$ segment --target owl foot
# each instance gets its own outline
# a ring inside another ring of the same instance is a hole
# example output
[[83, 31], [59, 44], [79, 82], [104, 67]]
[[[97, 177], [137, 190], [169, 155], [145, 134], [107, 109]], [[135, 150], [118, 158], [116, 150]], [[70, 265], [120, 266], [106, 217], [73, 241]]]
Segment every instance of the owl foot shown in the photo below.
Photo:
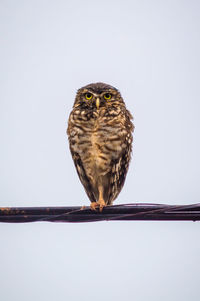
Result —
[[98, 200], [97, 204], [99, 205], [99, 211], [102, 212], [103, 208], [106, 207], [106, 204], [104, 200], [103, 199], [99, 199], [101, 200]]
[[90, 206], [91, 210], [97, 211], [98, 208], [100, 213], [101, 212], [102, 212], [103, 209], [106, 205], [105, 201], [102, 199], [98, 200], [100, 201], [95, 202], [91, 202]]
[[84, 205], [79, 209], [82, 210], [86, 209], [86, 205], [85, 207]]
[[90, 207], [91, 210], [96, 211], [97, 211], [97, 209], [99, 206], [97, 202], [91, 202]]

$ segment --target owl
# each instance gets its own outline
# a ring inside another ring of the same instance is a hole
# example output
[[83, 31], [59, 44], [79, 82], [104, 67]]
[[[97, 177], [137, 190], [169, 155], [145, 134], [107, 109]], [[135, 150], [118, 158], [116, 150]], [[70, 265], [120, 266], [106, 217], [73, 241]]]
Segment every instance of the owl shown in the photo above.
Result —
[[79, 89], [76, 96], [72, 111], [69, 116], [67, 132], [71, 154], [80, 180], [91, 202], [90, 206], [92, 210], [98, 210], [101, 212], [106, 205], [111, 205], [118, 195], [123, 187], [131, 158], [132, 144], [133, 139], [132, 134], [134, 127], [132, 120], [133, 118], [131, 114], [126, 108], [124, 101], [119, 91], [111, 85], [99, 82], [87, 85]]

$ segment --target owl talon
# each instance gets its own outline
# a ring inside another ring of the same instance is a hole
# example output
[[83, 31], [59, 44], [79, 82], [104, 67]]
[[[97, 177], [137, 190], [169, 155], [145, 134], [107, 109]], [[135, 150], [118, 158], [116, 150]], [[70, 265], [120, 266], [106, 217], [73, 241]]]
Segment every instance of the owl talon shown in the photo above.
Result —
[[91, 210], [96, 211], [97, 211], [98, 208], [100, 213], [101, 212], [102, 212], [104, 207], [106, 207], [106, 204], [104, 200], [100, 200], [97, 202], [92, 202], [90, 205]]
[[96, 202], [91, 202], [90, 207], [91, 210], [96, 211], [97, 211], [97, 209], [99, 206], [100, 205]]
[[86, 209], [86, 206], [84, 205], [79, 209], [82, 210]]
[[104, 199], [100, 200], [96, 203], [99, 205], [99, 212], [102, 212], [104, 207], [106, 207], [106, 204], [104, 200], [102, 200]]

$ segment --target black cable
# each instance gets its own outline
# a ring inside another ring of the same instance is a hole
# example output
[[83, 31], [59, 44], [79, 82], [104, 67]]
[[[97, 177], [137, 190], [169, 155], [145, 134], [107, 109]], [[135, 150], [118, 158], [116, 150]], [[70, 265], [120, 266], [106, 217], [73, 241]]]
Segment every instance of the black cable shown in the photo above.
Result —
[[188, 205], [171, 205], [157, 204], [137, 203], [135, 204], [124, 204], [105, 207], [101, 213], [98, 211], [93, 211], [88, 207], [17, 207], [0, 207], [0, 222], [15, 223], [21, 223], [41, 221], [58, 222], [72, 222], [76, 223], [81, 222], [103, 221], [124, 220], [133, 220], [170, 221], [196, 221], [200, 220], [200, 203]]

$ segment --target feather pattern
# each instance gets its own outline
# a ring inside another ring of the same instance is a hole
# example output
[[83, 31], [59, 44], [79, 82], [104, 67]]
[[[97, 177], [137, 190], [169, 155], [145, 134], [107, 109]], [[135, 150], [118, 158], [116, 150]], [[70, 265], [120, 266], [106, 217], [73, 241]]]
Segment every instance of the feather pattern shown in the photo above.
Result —
[[[109, 85], [101, 83], [97, 83], [88, 85], [78, 90], [73, 109], [69, 117], [68, 127], [67, 132], [69, 140], [70, 148], [76, 169], [80, 179], [91, 202], [103, 201], [106, 205], [110, 205], [116, 198], [120, 192], [124, 184], [131, 157], [132, 145], [132, 133], [134, 129], [132, 121], [132, 116], [127, 109], [119, 91], [115, 88]], [[97, 107], [97, 97], [99, 105]], [[86, 97], [91, 98], [87, 100]]]

